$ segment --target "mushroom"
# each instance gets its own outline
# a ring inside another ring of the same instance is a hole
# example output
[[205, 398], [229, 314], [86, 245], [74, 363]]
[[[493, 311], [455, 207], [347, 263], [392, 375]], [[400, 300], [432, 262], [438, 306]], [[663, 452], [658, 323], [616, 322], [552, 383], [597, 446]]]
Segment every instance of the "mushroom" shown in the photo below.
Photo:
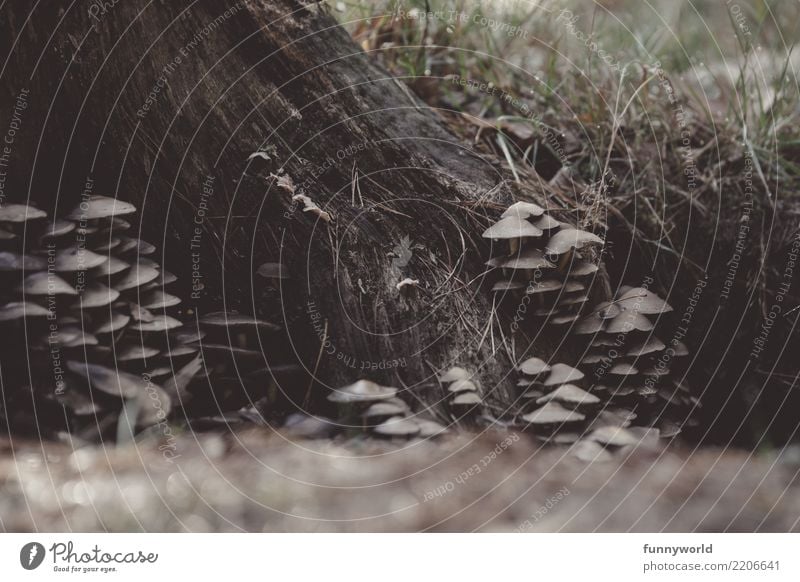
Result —
[[586, 439], [607, 445], [616, 446], [623, 446], [636, 445], [642, 440], [628, 429], [622, 427], [610, 426], [605, 426], [596, 429], [589, 434]]
[[609, 374], [625, 376], [635, 375], [639, 372], [637, 368], [631, 364], [624, 362], [618, 362], [612, 366], [609, 370]]
[[572, 384], [563, 384], [553, 391], [537, 399], [536, 404], [542, 404], [553, 401], [574, 406], [587, 405], [592, 405], [602, 402], [599, 398], [591, 394]]
[[0, 321], [9, 321], [19, 319], [26, 317], [36, 317], [47, 316], [50, 312], [46, 308], [34, 303], [28, 302], [10, 302], [0, 307]]
[[483, 232], [482, 238], [500, 239], [509, 240], [510, 252], [514, 253], [518, 250], [520, 241], [524, 238], [534, 238], [539, 237], [543, 234], [542, 230], [534, 226], [528, 221], [517, 216], [509, 216], [500, 220]]
[[172, 317], [164, 315], [165, 316], [158, 316], [152, 321], [138, 321], [131, 325], [131, 329], [136, 331], [149, 332], [167, 331], [184, 325], [180, 321]]
[[57, 294], [68, 295], [78, 295], [77, 291], [69, 284], [61, 278], [56, 275], [45, 272], [37, 272], [27, 276], [17, 288], [17, 290], [29, 295], [53, 295]]
[[348, 404], [360, 402], [370, 402], [389, 399], [395, 397], [398, 389], [394, 388], [381, 386], [369, 380], [361, 379], [352, 384], [342, 388], [335, 390], [326, 398], [332, 402]]
[[276, 332], [280, 327], [270, 322], [260, 320], [252, 316], [231, 312], [212, 312], [200, 318], [199, 322], [201, 326], [219, 327], [254, 327]]
[[526, 293], [531, 294], [543, 293], [560, 290], [563, 286], [563, 283], [557, 279], [553, 278], [545, 278], [540, 281], [531, 283], [527, 288]]
[[407, 412], [409, 406], [405, 405], [401, 406], [395, 402], [385, 401], [380, 401], [373, 404], [362, 414], [365, 418], [388, 417], [403, 415]]
[[272, 263], [268, 262], [263, 264], [257, 269], [256, 273], [262, 277], [274, 279], [288, 279], [289, 277], [288, 271], [284, 265], [280, 263]]
[[140, 344], [132, 344], [130, 345], [120, 347], [116, 352], [116, 360], [122, 362], [138, 360], [144, 360], [156, 356], [160, 353], [158, 349]]
[[68, 216], [69, 219], [77, 221], [92, 220], [128, 214], [135, 212], [136, 208], [132, 204], [112, 198], [97, 195], [93, 195], [73, 209], [73, 210]]
[[521, 289], [525, 287], [524, 283], [517, 281], [499, 281], [493, 285], [492, 290], [494, 292], [504, 292], [516, 290]]
[[587, 276], [596, 273], [599, 269], [598, 265], [596, 265], [590, 262], [582, 260], [577, 260], [570, 264], [570, 267], [567, 274], [571, 276]]
[[673, 356], [680, 357], [689, 355], [689, 350], [687, 346], [682, 341], [673, 340], [672, 344], [673, 346]]
[[468, 380], [457, 380], [448, 387], [448, 392], [455, 393], [459, 393], [468, 391], [477, 392], [477, 387], [472, 381]]
[[568, 365], [562, 363], [558, 363], [553, 365], [547, 379], [543, 382], [544, 386], [551, 386], [564, 384], [582, 379], [585, 375], [581, 371]]
[[108, 394], [126, 399], [136, 397], [140, 392], [144, 392], [146, 383], [143, 378], [128, 373], [110, 369], [104, 366], [77, 361], [67, 361], [67, 368], [74, 373], [79, 375], [88, 380], [90, 389], [96, 389]]
[[374, 432], [380, 435], [391, 437], [411, 437], [420, 433], [420, 427], [415, 421], [399, 416], [389, 418], [389, 419], [374, 428]]
[[107, 261], [96, 267], [92, 272], [93, 275], [98, 276], [108, 276], [117, 274], [129, 268], [130, 264], [114, 256], [109, 256]]
[[161, 309], [175, 306], [181, 303], [181, 299], [179, 297], [154, 289], [146, 294], [142, 299], [142, 306], [147, 309]]
[[465, 391], [456, 395], [451, 402], [452, 405], [459, 406], [470, 406], [478, 404], [482, 402], [481, 398], [473, 391]]
[[462, 367], [454, 366], [438, 378], [440, 382], [445, 383], [453, 382], [457, 380], [465, 380], [471, 377], [470, 373]]
[[582, 461], [587, 463], [596, 462], [605, 462], [613, 460], [613, 457], [607, 450], [597, 443], [589, 440], [581, 440], [570, 448], [570, 452], [573, 456]]
[[536, 357], [532, 357], [524, 361], [518, 366], [518, 370], [524, 374], [534, 376], [551, 371], [551, 366], [541, 359]]
[[127, 325], [131, 318], [127, 315], [119, 313], [113, 313], [107, 320], [101, 323], [94, 329], [94, 333], [97, 334], [112, 333], [121, 329]]
[[4, 251], [0, 253], [0, 271], [41, 270], [46, 268], [46, 262], [43, 258], [31, 255], [23, 255], [12, 252]]
[[508, 208], [501, 216], [501, 218], [514, 217], [521, 219], [526, 219], [532, 216], [535, 217], [540, 217], [545, 214], [545, 209], [536, 204], [527, 202], [517, 202], [508, 207]]
[[546, 214], [533, 221], [534, 226], [535, 226], [543, 231], [554, 230], [560, 228], [561, 223], [550, 216]]
[[551, 255], [558, 255], [561, 257], [559, 263], [559, 270], [563, 272], [571, 259], [574, 251], [579, 250], [593, 244], [603, 244], [603, 240], [597, 236], [589, 232], [573, 228], [564, 228], [550, 238], [545, 247], [545, 253]]
[[616, 303], [605, 301], [598, 304], [593, 310], [593, 314], [596, 314], [599, 318], [604, 319], [612, 319], [618, 315], [621, 311], [620, 307]]
[[83, 308], [92, 308], [105, 306], [117, 300], [121, 296], [119, 292], [100, 283], [95, 282], [86, 286], [79, 300], [78, 305]]
[[48, 215], [44, 212], [34, 207], [22, 204], [2, 204], [0, 207], [0, 222], [22, 223], [31, 220], [44, 218]]
[[605, 331], [612, 334], [624, 333], [628, 333], [635, 330], [640, 331], [651, 331], [654, 327], [652, 323], [647, 317], [635, 311], [626, 310], [622, 312], [614, 318], [609, 321], [606, 327]]
[[595, 314], [590, 314], [579, 321], [573, 328], [573, 333], [580, 335], [586, 335], [595, 334], [601, 331], [605, 328], [606, 322]]
[[665, 301], [652, 292], [644, 288], [639, 287], [630, 289], [620, 295], [616, 302], [621, 308], [635, 311], [646, 315], [666, 313], [673, 310], [671, 306]]
[[94, 268], [106, 262], [107, 258], [84, 248], [74, 246], [55, 253], [54, 270], [61, 272], [81, 271]]
[[556, 315], [550, 319], [551, 323], [555, 325], [563, 325], [575, 322], [581, 317], [579, 313], [572, 314]]
[[523, 250], [515, 255], [505, 259], [499, 266], [505, 269], [524, 270], [531, 270], [545, 268], [554, 268], [553, 264], [545, 258], [544, 254], [539, 249], [531, 248]]
[[666, 346], [661, 340], [654, 336], [651, 335], [645, 340], [637, 342], [630, 347], [626, 353], [627, 356], [640, 357], [655, 352], [664, 350]]
[[574, 410], [569, 410], [553, 402], [548, 402], [541, 407], [523, 416], [522, 419], [530, 424], [544, 425], [557, 424], [582, 421], [586, 416]]
[[441, 424], [435, 421], [427, 419], [416, 419], [416, 422], [420, 430], [418, 436], [422, 438], [429, 438], [442, 435], [449, 432], [447, 428]]
[[160, 272], [155, 268], [149, 265], [137, 263], [118, 280], [114, 284], [115, 290], [124, 291], [139, 287], [156, 279]]

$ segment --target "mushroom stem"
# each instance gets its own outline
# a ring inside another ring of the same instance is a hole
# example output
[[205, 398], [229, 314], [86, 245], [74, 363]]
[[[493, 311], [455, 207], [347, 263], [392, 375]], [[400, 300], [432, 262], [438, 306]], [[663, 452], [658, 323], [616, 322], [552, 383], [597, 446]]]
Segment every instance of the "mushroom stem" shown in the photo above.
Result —
[[563, 274], [568, 265], [570, 264], [574, 251], [575, 250], [571, 249], [565, 253], [559, 260], [558, 268], [558, 272]]
[[518, 238], [509, 239], [510, 254], [513, 256], [514, 254], [518, 252], [520, 244], [520, 239]]

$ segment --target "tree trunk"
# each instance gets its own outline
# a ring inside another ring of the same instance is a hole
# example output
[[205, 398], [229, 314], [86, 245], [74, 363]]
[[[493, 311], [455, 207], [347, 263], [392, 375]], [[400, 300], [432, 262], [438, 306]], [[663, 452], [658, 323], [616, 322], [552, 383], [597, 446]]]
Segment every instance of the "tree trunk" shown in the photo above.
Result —
[[[13, 0], [1, 8], [11, 34], [4, 37], [2, 123], [19, 118], [7, 166], [5, 201], [31, 200], [54, 215], [70, 210], [85, 192], [119, 197], [141, 208], [140, 235], [164, 248], [163, 265], [181, 277], [188, 315], [224, 309], [251, 312], [282, 325], [286, 335], [263, 345], [268, 362], [296, 358], [317, 383], [335, 387], [362, 376], [423, 391], [435, 371], [456, 364], [479, 370], [488, 390], [503, 389], [511, 365], [507, 350], [483, 335], [494, 315], [491, 296], [480, 284], [490, 246], [479, 234], [513, 198], [543, 199], [537, 186], [511, 187], [497, 161], [482, 156], [447, 132], [439, 116], [363, 53], [321, 5], [286, 0], [145, 2], [132, 0], [53, 6]], [[255, 273], [264, 262], [281, 263], [291, 276], [276, 283]], [[289, 388], [298, 404], [307, 399], [308, 378]], [[548, 356], [547, 340], [538, 338], [535, 355]], [[405, 277], [419, 281], [419, 287], [396, 288]], [[326, 391], [316, 389], [311, 399], [321, 400]]]

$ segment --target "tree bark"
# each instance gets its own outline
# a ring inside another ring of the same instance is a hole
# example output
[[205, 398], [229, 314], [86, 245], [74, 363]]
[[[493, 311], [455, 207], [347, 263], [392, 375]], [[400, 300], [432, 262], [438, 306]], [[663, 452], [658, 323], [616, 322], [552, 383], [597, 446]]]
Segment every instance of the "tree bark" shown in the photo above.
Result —
[[[497, 162], [474, 151], [446, 130], [440, 117], [363, 53], [320, 5], [287, 0], [145, 2], [132, 0], [74, 5], [64, 2], [41, 4], [12, 0], [1, 9], [11, 34], [3, 38], [2, 124], [12, 119], [21, 91], [27, 101], [14, 137], [5, 186], [6, 201], [31, 200], [54, 215], [66, 212], [87, 192], [119, 197], [140, 207], [142, 237], [161, 244], [163, 265], [182, 279], [188, 315], [223, 309], [250, 312], [281, 324], [287, 332], [280, 339], [264, 339], [267, 361], [299, 360], [316, 383], [336, 387], [362, 376], [423, 391], [435, 371], [455, 364], [478, 370], [488, 390], [504, 389], [511, 366], [507, 351], [483, 336], [494, 315], [491, 296], [480, 285], [490, 245], [479, 236], [499, 209], [515, 199], [543, 200], [535, 181], [512, 187]], [[282, 263], [291, 277], [278, 283], [255, 273], [262, 262]], [[288, 388], [297, 404], [307, 403], [307, 381]], [[399, 291], [396, 284], [407, 277], [419, 281], [419, 287]], [[540, 336], [534, 354], [546, 357], [551, 346]], [[326, 392], [315, 388], [310, 397], [319, 401]]]

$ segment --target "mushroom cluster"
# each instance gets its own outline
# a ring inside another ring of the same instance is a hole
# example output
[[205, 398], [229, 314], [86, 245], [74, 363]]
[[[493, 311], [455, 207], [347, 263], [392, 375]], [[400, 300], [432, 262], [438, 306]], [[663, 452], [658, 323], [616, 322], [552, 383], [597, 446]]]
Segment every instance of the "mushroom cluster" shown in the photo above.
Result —
[[0, 330], [11, 340], [0, 354], [4, 384], [5, 407], [0, 410], [0, 420], [18, 431], [65, 432], [89, 439], [133, 436], [135, 429], [164, 422], [175, 406], [183, 406], [193, 397], [188, 384], [197, 377], [204, 363], [207, 370], [218, 366], [216, 351], [229, 358], [231, 346], [206, 342], [200, 355], [203, 337], [223, 328], [253, 325], [253, 318], [223, 314], [210, 314], [200, 319], [200, 327], [187, 330], [177, 315], [181, 299], [165, 289], [178, 278], [151, 259], [156, 247], [128, 234], [132, 226], [125, 218], [137, 211], [133, 205], [110, 197], [90, 196], [63, 218], [48, 218], [45, 212], [28, 205], [5, 204], [0, 209]]
[[357, 418], [363, 427], [377, 436], [385, 438], [431, 438], [447, 433], [447, 428], [434, 420], [421, 417], [413, 414], [408, 404], [397, 396], [398, 389], [391, 387], [383, 386], [369, 380], [361, 379], [350, 385], [334, 390], [328, 396], [329, 401], [339, 404], [342, 418], [341, 424], [352, 424]]
[[530, 202], [517, 202], [509, 207], [501, 216], [499, 220], [484, 231], [482, 237], [491, 239], [509, 241], [509, 253], [493, 257], [485, 264], [493, 269], [499, 269], [503, 274], [491, 290], [498, 293], [523, 293], [535, 296], [537, 308], [533, 315], [548, 318], [549, 323], [560, 325], [571, 323], [579, 318], [581, 308], [589, 299], [587, 278], [598, 272], [598, 266], [581, 256], [581, 251], [586, 251], [589, 247], [602, 244], [603, 240], [594, 234], [565, 225], [547, 214], [544, 208]]
[[657, 405], [660, 399], [668, 405], [687, 406], [700, 405], [685, 384], [675, 380], [672, 369], [681, 359], [689, 354], [687, 346], [676, 337], [666, 342], [657, 336], [657, 325], [661, 317], [672, 311], [672, 307], [654, 292], [642, 287], [623, 286], [612, 300], [600, 303], [574, 325], [572, 331], [577, 335], [586, 337], [588, 343], [579, 365], [598, 381], [592, 389], [605, 393], [610, 400], [617, 402], [644, 402], [651, 405]]
[[474, 414], [479, 411], [483, 402], [478, 386], [473, 380], [473, 376], [465, 369], [458, 366], [454, 366], [438, 377], [441, 384], [446, 387], [449, 397], [449, 402], [451, 409], [461, 417]]

